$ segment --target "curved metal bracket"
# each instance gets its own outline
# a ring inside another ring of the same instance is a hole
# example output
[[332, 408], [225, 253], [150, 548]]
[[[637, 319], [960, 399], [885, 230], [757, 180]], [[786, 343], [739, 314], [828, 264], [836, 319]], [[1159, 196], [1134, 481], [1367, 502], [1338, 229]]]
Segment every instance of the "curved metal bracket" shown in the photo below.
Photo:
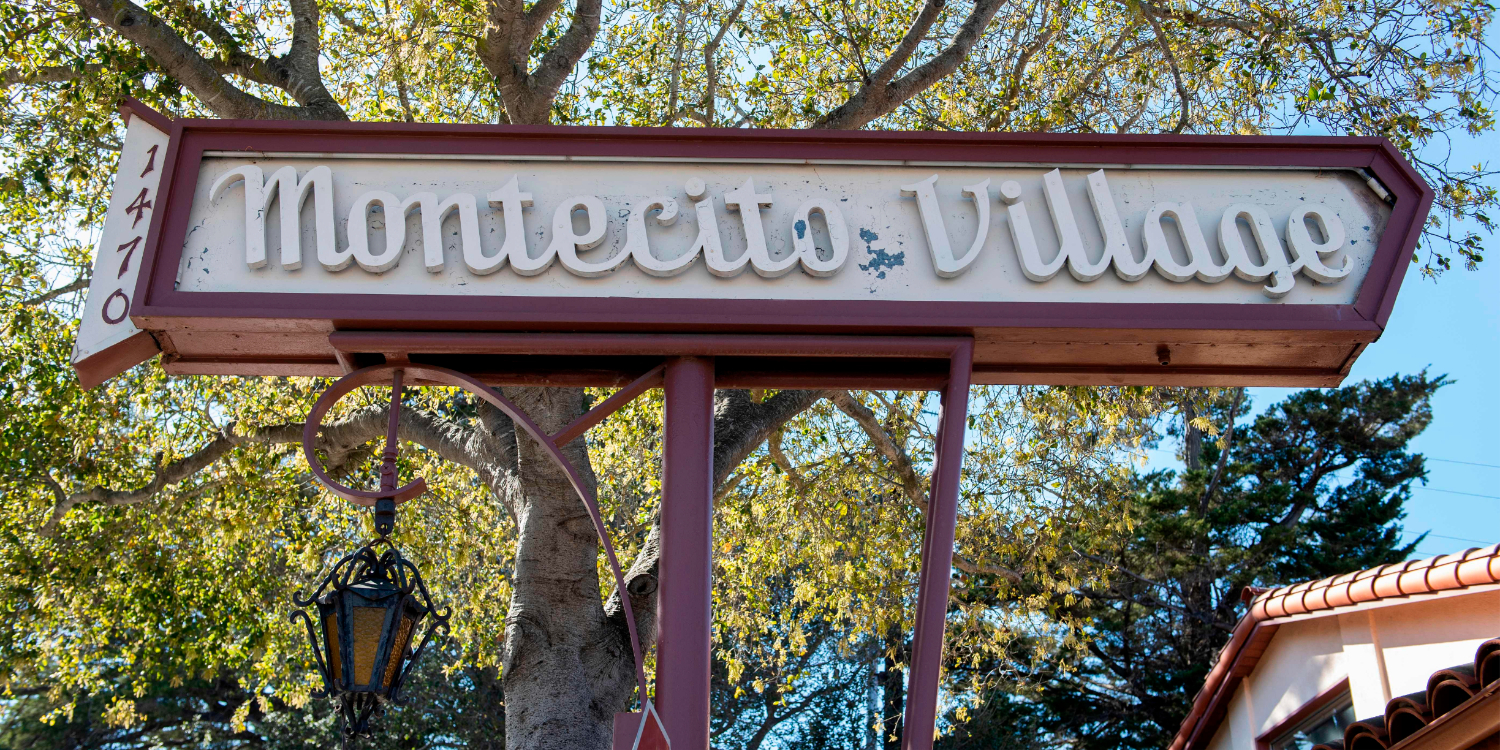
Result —
[[[398, 505], [422, 494], [426, 489], [425, 480], [420, 477], [403, 487], [395, 488], [396, 426], [399, 419], [400, 401], [403, 388], [403, 368], [379, 367], [359, 370], [337, 381], [318, 398], [306, 421], [302, 441], [305, 458], [313, 475], [332, 493], [361, 507], [374, 507], [379, 500], [390, 498]], [[380, 490], [368, 491], [350, 488], [332, 479], [323, 469], [315, 453], [314, 446], [324, 417], [334, 404], [356, 388], [384, 381], [389, 377], [392, 382], [392, 393], [386, 445], [383, 456], [382, 483]]]

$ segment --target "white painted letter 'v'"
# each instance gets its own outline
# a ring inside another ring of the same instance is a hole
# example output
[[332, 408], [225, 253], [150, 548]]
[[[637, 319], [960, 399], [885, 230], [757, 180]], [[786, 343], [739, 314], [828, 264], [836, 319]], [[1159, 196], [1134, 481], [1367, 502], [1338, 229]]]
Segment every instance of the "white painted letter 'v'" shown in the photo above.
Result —
[[953, 278], [962, 274], [977, 258], [986, 240], [990, 222], [989, 189], [990, 180], [964, 187], [961, 191], [972, 199], [977, 209], [978, 221], [975, 239], [966, 253], [962, 257], [954, 258], [946, 226], [936, 194], [935, 185], [938, 175], [934, 174], [926, 180], [901, 187], [902, 196], [916, 197], [922, 224], [936, 272], [942, 278]]

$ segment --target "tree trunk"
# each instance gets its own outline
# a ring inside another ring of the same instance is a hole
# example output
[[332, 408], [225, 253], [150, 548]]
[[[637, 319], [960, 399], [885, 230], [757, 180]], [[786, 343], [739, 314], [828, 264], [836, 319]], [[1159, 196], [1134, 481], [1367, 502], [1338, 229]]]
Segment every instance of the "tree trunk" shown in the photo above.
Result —
[[883, 690], [881, 729], [884, 750], [901, 750], [904, 721], [905, 673], [899, 666], [906, 661], [908, 654], [907, 642], [900, 626], [891, 627], [884, 640], [885, 656], [885, 670], [879, 677]]
[[[507, 750], [605, 750], [611, 746], [612, 715], [625, 709], [633, 687], [633, 662], [621, 619], [609, 617], [601, 600], [597, 570], [599, 543], [585, 507], [563, 473], [532, 438], [517, 433], [517, 481], [508, 489], [517, 515], [518, 537], [512, 600], [507, 617], [503, 672]], [[580, 389], [546, 388], [507, 388], [504, 392], [548, 433], [554, 433], [583, 412], [583, 395]], [[564, 452], [590, 486], [597, 484], [583, 439], [566, 445]]]

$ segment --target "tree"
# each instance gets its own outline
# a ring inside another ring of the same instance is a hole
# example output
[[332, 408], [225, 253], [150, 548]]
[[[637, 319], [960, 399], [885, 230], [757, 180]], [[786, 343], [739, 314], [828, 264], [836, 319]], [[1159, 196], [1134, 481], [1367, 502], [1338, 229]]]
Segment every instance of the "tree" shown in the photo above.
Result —
[[[1226, 392], [1203, 413], [1185, 404], [1175, 433], [1181, 438], [1184, 471], [1158, 470], [1131, 479], [1133, 530], [1107, 547], [1081, 553], [1108, 569], [1107, 583], [1082, 587], [1071, 611], [1089, 622], [1087, 652], [1039, 671], [1025, 691], [993, 693], [947, 744], [952, 748], [1021, 747], [1028, 732], [1044, 730], [1051, 746], [1086, 748], [1157, 748], [1167, 746], [1241, 613], [1241, 592], [1325, 577], [1405, 560], [1421, 539], [1403, 545], [1401, 522], [1412, 484], [1427, 477], [1422, 456], [1408, 452], [1408, 445], [1431, 421], [1430, 399], [1448, 380], [1423, 373], [1331, 389], [1300, 391], [1245, 424], [1240, 418], [1250, 407], [1242, 391]], [[1012, 732], [997, 720], [1012, 720], [1019, 713], [1027, 718]], [[1217, 428], [1219, 440], [1204, 440], [1204, 431]]]
[[[88, 230], [97, 224], [118, 135], [112, 103], [128, 93], [176, 115], [301, 119], [358, 119], [779, 126], [1238, 132], [1278, 132], [1312, 123], [1336, 132], [1386, 135], [1413, 156], [1439, 190], [1442, 218], [1480, 218], [1497, 199], [1485, 172], [1427, 159], [1427, 143], [1457, 130], [1488, 131], [1493, 90], [1483, 38], [1490, 10], [1477, 0], [1386, 4], [1283, 0], [1268, 4], [1103, 2], [802, 4], [535, 2], [501, 0], [256, 3], [6, 0], [1, 120], [6, 157], [0, 187], [6, 329], [4, 446], [10, 645], [0, 647], [5, 683], [62, 696], [104, 680], [99, 664], [128, 652], [133, 681], [233, 669], [285, 690], [304, 663], [284, 626], [265, 620], [254, 606], [279, 600], [278, 577], [302, 579], [359, 531], [353, 517], [318, 502], [290, 448], [315, 384], [293, 380], [172, 380], [148, 364], [99, 392], [79, 392], [65, 367], [70, 321], [89, 271]], [[451, 589], [509, 603], [509, 613], [461, 601], [463, 657], [502, 670], [508, 747], [603, 747], [612, 713], [625, 708], [632, 690], [619, 601], [599, 602], [598, 548], [571, 491], [532, 443], [491, 408], [439, 393], [412, 397], [401, 436], [425, 449], [410, 466], [442, 478], [421, 531], [408, 524], [403, 542], [451, 567]], [[568, 451], [590, 482], [601, 481], [633, 558], [627, 586], [649, 636], [655, 595], [650, 472], [611, 465], [604, 455], [623, 448], [597, 440]], [[722, 391], [716, 401], [715, 483], [764, 489], [764, 483], [735, 479], [745, 460], [828, 393]], [[1098, 421], [1120, 413], [1144, 421], [1160, 393], [1126, 390], [1089, 398], [1022, 391], [1020, 398], [1097, 411], [1061, 416], [1049, 406], [1023, 415], [1127, 437], [1137, 429]], [[321, 438], [335, 467], [354, 472], [381, 430], [378, 404], [342, 410]], [[991, 553], [962, 556], [975, 577], [1006, 577], [1002, 558], [1036, 571], [1055, 563], [1054, 536], [1017, 534]], [[574, 389], [506, 389], [544, 428], [555, 429], [582, 412], [586, 394]], [[1434, 229], [1427, 245], [1429, 269], [1480, 261], [1477, 238]], [[893, 518], [920, 512], [921, 451], [891, 491]], [[843, 409], [839, 418], [866, 428], [860, 446], [885, 456], [902, 419], [874, 426]], [[248, 560], [270, 567], [238, 600], [214, 592]], [[1023, 490], [1077, 470], [1044, 461], [1022, 477]], [[984, 632], [985, 611], [956, 613], [955, 637]], [[161, 631], [192, 647], [167, 655], [141, 638]], [[474, 527], [499, 531], [464, 551], [446, 543]], [[1110, 444], [1066, 445], [1051, 457], [1104, 455]], [[122, 615], [84, 628], [64, 607]], [[174, 525], [191, 522], [227, 536], [221, 548]], [[979, 517], [1017, 513], [1016, 504], [995, 500]], [[209, 637], [185, 612], [211, 613]], [[621, 477], [594, 474], [592, 460], [620, 468]], [[1064, 512], [1039, 503], [1021, 513]], [[975, 530], [962, 545], [992, 538]], [[144, 571], [159, 578], [117, 580]], [[1076, 570], [1045, 573], [1064, 581]]]

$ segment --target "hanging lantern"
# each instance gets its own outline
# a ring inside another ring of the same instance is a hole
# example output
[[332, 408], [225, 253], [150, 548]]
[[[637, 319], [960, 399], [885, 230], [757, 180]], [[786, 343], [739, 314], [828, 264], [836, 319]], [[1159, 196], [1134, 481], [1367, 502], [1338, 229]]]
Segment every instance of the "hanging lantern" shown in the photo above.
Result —
[[[370, 719], [387, 704], [402, 702], [401, 687], [435, 632], [447, 633], [448, 612], [435, 610], [418, 570], [401, 556], [388, 537], [394, 531], [397, 505], [422, 494], [426, 484], [420, 477], [403, 487], [396, 487], [397, 433], [403, 378], [409, 368], [419, 381], [464, 389], [503, 412], [516, 426], [538, 442], [568, 478], [587, 510], [604, 549], [618, 591], [627, 591], [621, 569], [592, 491], [561, 450], [565, 444], [652, 385], [660, 383], [664, 365], [652, 370], [554, 436], [545, 432], [509, 399], [474, 378], [444, 368], [406, 363], [400, 366], [378, 365], [353, 371], [329, 387], [314, 405], [305, 423], [302, 445], [311, 473], [331, 492], [358, 505], [373, 508], [376, 540], [339, 561], [311, 595], [294, 599], [299, 607], [317, 606], [317, 623], [303, 610], [292, 615], [302, 619], [329, 694], [338, 700], [348, 736], [368, 733]], [[359, 387], [374, 385], [387, 375], [392, 376], [392, 397], [378, 491], [354, 490], [333, 480], [321, 467], [315, 448], [323, 418], [338, 400]], [[671, 750], [664, 724], [650, 698], [641, 650], [629, 596], [622, 600], [642, 711], [616, 715], [613, 736], [616, 750]]]
[[298, 609], [291, 617], [303, 621], [328, 694], [338, 702], [347, 737], [369, 733], [369, 720], [388, 704], [400, 704], [403, 680], [414, 669], [433, 634], [447, 632], [448, 613], [436, 610], [418, 569], [401, 555], [389, 538], [395, 527], [396, 503], [418, 495], [426, 485], [420, 480], [400, 490], [395, 487], [396, 434], [402, 386], [399, 369], [393, 382], [391, 412], [381, 473], [381, 489], [375, 493], [350, 490], [329, 480], [315, 462], [310, 443], [316, 434], [317, 419], [332, 404], [320, 399], [303, 440], [315, 474], [337, 494], [358, 502], [365, 500], [374, 505], [377, 539], [339, 560], [309, 597], [293, 596], [296, 607], [316, 606], [317, 625], [305, 610]]
[[[387, 703], [401, 703], [401, 684], [417, 663], [434, 633], [447, 630], [447, 617], [435, 610], [418, 570], [384, 536], [340, 560], [309, 598], [293, 597], [299, 608], [316, 604], [320, 637], [305, 610], [294, 613], [305, 622], [311, 644], [328, 692], [340, 705], [347, 735], [368, 733], [369, 718]], [[414, 637], [420, 633], [421, 641], [413, 648]]]

